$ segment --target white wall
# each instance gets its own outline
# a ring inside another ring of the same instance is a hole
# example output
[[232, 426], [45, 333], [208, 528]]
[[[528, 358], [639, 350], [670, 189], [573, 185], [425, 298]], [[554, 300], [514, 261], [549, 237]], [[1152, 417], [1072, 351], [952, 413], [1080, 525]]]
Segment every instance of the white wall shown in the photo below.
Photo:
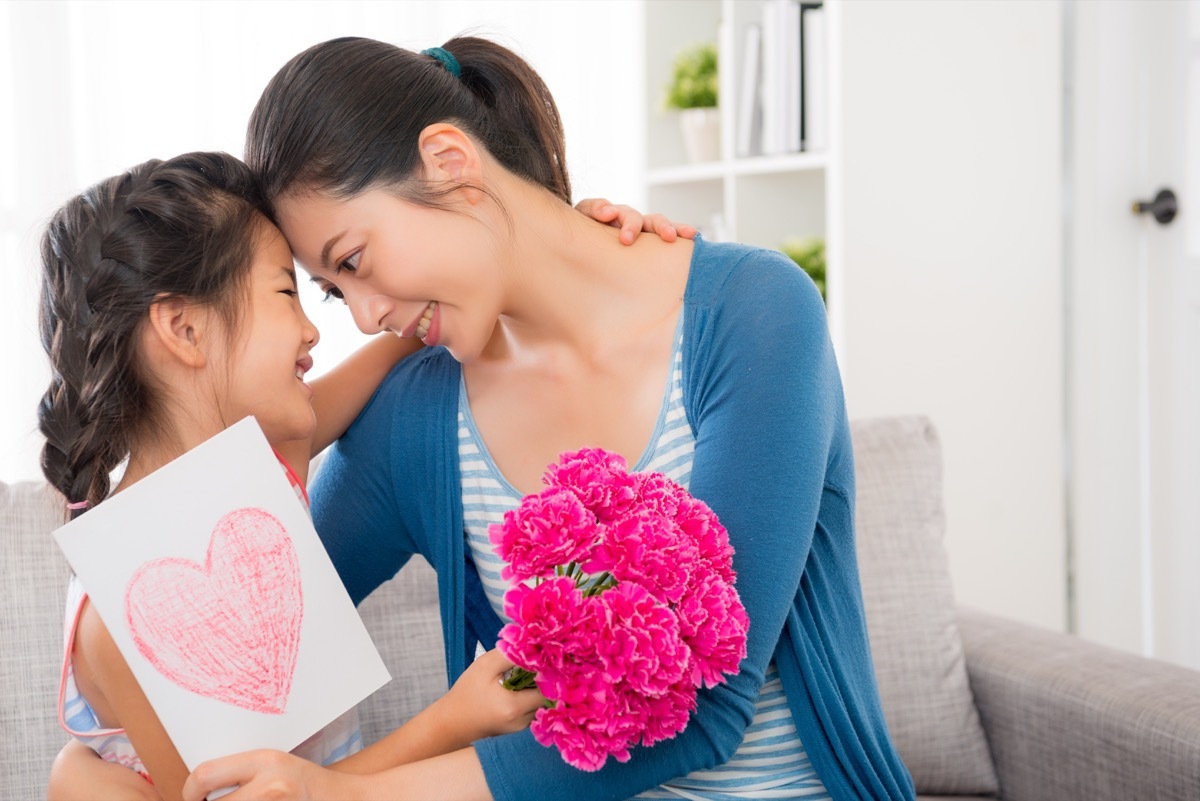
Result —
[[842, 125], [845, 377], [851, 416], [926, 414], [937, 424], [944, 450], [947, 541], [956, 594], [960, 602], [1055, 629], [1065, 624], [1061, 252], [1061, 10], [1058, 3], [979, 0], [964, 2], [854, 0], [843, 4]]
[[[208, 148], [240, 154], [246, 119], [268, 79], [290, 57], [311, 44], [340, 35], [366, 35], [417, 49], [439, 44], [467, 28], [502, 41], [525, 55], [544, 77], [560, 105], [567, 133], [568, 161], [577, 198], [599, 195], [634, 204], [642, 203], [642, 16], [638, 0], [573, 0], [567, 4], [525, 0], [461, 0], [457, 2], [112, 2], [88, 0], [81, 2], [1, 2], [0, 9], [0, 268], [5, 290], [0, 299], [0, 481], [38, 477], [37, 456], [41, 446], [34, 409], [49, 379], [36, 333], [37, 241], [45, 219], [60, 203], [89, 184], [146, 159]], [[323, 335], [316, 357], [318, 373], [361, 340], [341, 308], [317, 306], [314, 292], [304, 299]]]

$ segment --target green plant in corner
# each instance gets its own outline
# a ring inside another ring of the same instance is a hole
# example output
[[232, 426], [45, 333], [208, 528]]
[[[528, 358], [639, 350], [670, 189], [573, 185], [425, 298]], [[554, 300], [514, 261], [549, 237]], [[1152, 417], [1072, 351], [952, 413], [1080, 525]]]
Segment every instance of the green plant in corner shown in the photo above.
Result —
[[817, 286], [824, 300], [826, 296], [826, 267], [825, 242], [823, 238], [814, 236], [791, 238], [785, 241], [780, 248], [782, 252], [790, 258], [809, 275]]
[[707, 41], [693, 46], [680, 54], [674, 63], [671, 83], [667, 88], [666, 104], [668, 108], [679, 109], [708, 108], [717, 106], [718, 96], [717, 51], [715, 44]]

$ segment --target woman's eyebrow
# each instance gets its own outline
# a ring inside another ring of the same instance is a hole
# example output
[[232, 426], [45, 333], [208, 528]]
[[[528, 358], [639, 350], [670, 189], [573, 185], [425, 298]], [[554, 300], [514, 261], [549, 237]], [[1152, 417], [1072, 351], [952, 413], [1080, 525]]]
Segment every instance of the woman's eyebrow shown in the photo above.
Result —
[[332, 249], [337, 243], [348, 232], [344, 230], [331, 237], [325, 244], [320, 255], [320, 265], [326, 269], [332, 269], [329, 259], [330, 253]]

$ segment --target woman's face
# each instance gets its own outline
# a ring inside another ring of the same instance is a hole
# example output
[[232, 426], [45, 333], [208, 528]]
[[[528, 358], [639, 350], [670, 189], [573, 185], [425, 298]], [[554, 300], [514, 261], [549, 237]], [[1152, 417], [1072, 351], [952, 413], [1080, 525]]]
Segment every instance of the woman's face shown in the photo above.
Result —
[[346, 201], [314, 193], [290, 196], [276, 202], [276, 216], [297, 261], [327, 295], [345, 300], [359, 329], [370, 335], [387, 329], [403, 337], [418, 336], [426, 345], [444, 345], [459, 362], [467, 362], [477, 357], [490, 337], [503, 304], [494, 237], [463, 203], [463, 211], [436, 209], [417, 205], [380, 190], [370, 190]]

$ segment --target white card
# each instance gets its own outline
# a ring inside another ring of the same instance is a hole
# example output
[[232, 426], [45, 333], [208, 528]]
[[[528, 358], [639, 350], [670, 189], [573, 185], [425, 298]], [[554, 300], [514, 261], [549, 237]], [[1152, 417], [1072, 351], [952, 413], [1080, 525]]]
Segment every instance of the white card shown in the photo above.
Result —
[[292, 749], [391, 679], [316, 533], [307, 512], [254, 419], [248, 417], [57, 530], [54, 535], [189, 770], [208, 759], [255, 748]]

